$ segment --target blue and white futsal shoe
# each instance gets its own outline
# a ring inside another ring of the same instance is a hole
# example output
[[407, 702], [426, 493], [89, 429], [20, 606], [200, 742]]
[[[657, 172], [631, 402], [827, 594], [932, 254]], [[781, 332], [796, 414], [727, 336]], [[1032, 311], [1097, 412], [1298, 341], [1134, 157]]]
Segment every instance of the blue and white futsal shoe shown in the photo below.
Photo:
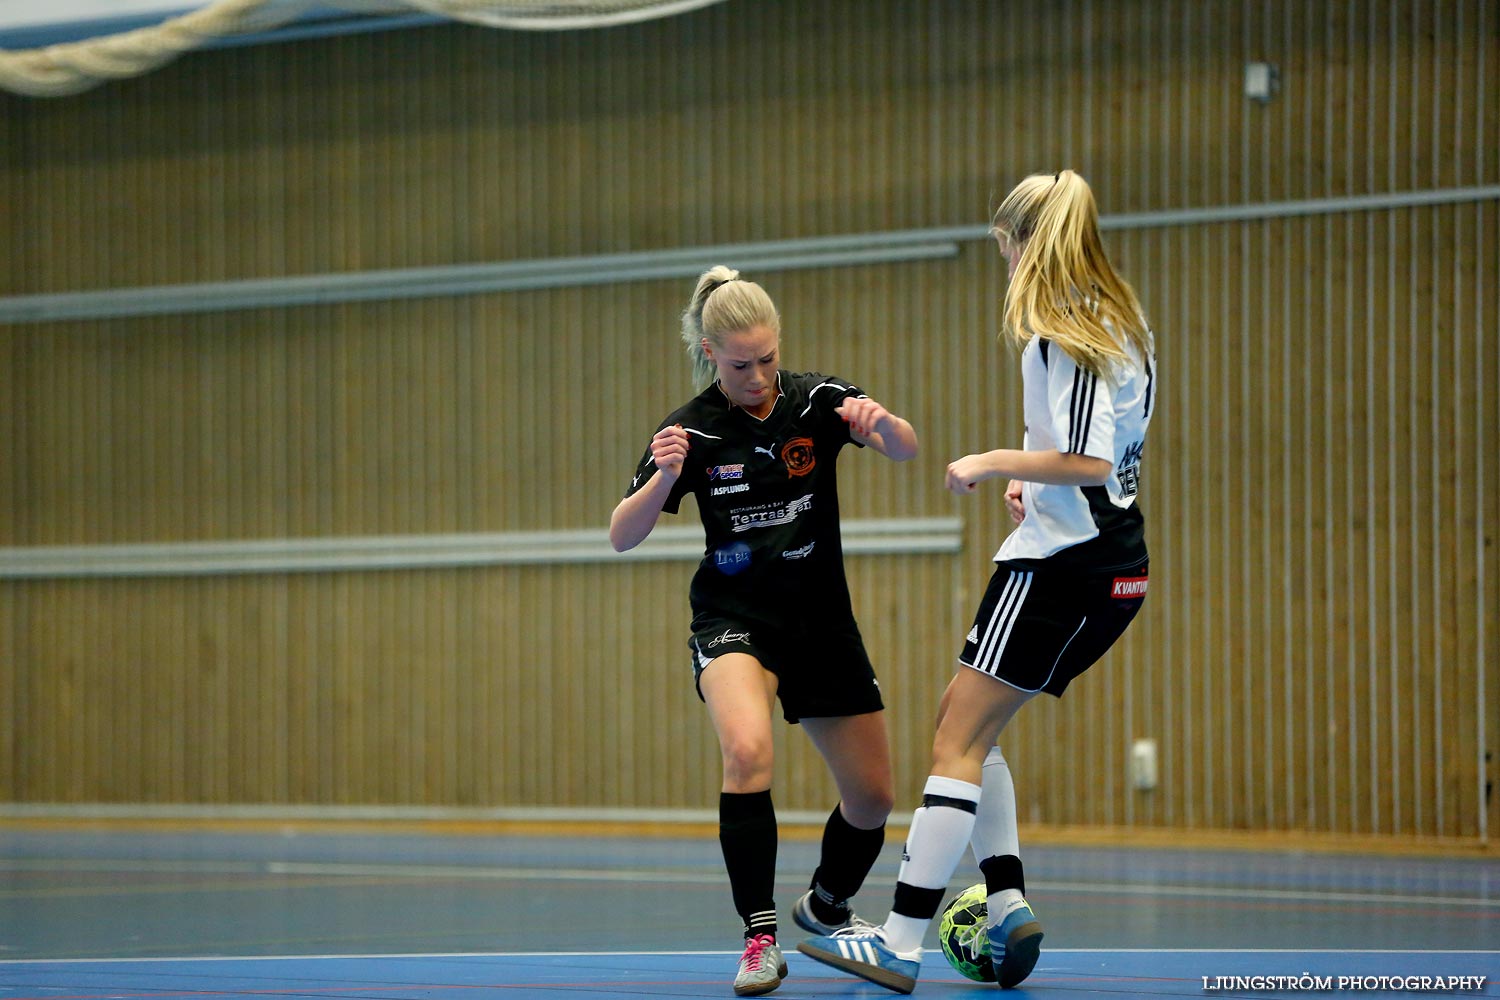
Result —
[[990, 954], [1000, 987], [1008, 989], [1015, 987], [1031, 973], [1038, 961], [1043, 932], [1040, 924], [1024, 897], [1009, 904], [1000, 922], [988, 930]]
[[831, 935], [812, 937], [798, 944], [799, 951], [820, 962], [850, 973], [899, 993], [908, 994], [914, 990], [921, 960], [921, 948], [906, 952], [896, 952], [888, 946], [882, 926], [850, 926]]

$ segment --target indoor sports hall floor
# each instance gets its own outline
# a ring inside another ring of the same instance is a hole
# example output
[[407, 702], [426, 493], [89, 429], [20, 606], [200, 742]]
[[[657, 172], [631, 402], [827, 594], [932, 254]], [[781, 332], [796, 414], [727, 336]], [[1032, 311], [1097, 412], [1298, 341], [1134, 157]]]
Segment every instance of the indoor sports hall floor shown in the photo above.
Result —
[[[107, 998], [319, 998], [323, 1000], [458, 1000], [624, 996], [728, 997], [738, 952], [717, 843], [711, 835], [652, 837], [431, 832], [430, 828], [327, 832], [258, 826], [211, 832], [161, 828], [46, 826], [24, 823], [0, 825], [0, 1000], [103, 1000]], [[1334, 988], [1318, 995], [1423, 995], [1407, 988], [1372, 989], [1379, 977], [1486, 976], [1483, 987], [1445, 995], [1500, 995], [1500, 861], [1490, 857], [1410, 857], [1317, 853], [1027, 846], [1029, 895], [1047, 932], [1040, 964], [1015, 997], [1185, 996], [1287, 997], [1303, 990], [1237, 988], [1232, 976], [1332, 977]], [[791, 972], [776, 998], [895, 996], [816, 964], [791, 949], [803, 935], [787, 920], [781, 932]], [[782, 842], [778, 902], [784, 912], [805, 883], [818, 848], [811, 839]], [[993, 997], [995, 988], [963, 981], [931, 950], [916, 997]], [[869, 918], [884, 917], [900, 851], [892, 842], [857, 904]], [[977, 881], [968, 858], [952, 889]], [[1340, 976], [1357, 977], [1364, 987], [1337, 989]]]

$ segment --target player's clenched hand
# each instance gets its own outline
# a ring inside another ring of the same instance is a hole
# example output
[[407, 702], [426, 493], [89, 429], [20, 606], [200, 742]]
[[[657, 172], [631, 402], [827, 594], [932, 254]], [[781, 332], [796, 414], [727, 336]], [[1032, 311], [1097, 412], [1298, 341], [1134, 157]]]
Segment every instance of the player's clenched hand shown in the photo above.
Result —
[[975, 455], [971, 454], [954, 461], [948, 466], [946, 478], [946, 489], [958, 495], [973, 494], [978, 483], [994, 475], [989, 466], [985, 455]]
[[852, 429], [862, 437], [867, 438], [876, 433], [880, 433], [882, 427], [891, 415], [884, 407], [873, 399], [849, 397], [842, 401], [834, 410]]
[[1018, 524], [1022, 522], [1025, 516], [1025, 510], [1022, 495], [1022, 485], [1020, 481], [1012, 479], [1009, 483], [1005, 492], [1005, 498], [1006, 508], [1013, 521]]
[[675, 480], [680, 476], [689, 448], [689, 437], [679, 424], [661, 429], [655, 434], [651, 442], [651, 449], [653, 460], [659, 470], [671, 480]]

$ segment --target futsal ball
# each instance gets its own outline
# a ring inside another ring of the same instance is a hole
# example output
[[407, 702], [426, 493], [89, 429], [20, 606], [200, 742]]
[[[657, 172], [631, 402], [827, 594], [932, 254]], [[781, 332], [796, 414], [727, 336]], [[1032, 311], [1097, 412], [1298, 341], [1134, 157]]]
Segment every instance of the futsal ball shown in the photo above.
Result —
[[940, 921], [939, 938], [941, 949], [951, 966], [968, 979], [979, 982], [997, 982], [997, 977], [990, 954], [986, 924], [987, 910], [986, 883], [980, 883], [963, 890], [947, 904]]

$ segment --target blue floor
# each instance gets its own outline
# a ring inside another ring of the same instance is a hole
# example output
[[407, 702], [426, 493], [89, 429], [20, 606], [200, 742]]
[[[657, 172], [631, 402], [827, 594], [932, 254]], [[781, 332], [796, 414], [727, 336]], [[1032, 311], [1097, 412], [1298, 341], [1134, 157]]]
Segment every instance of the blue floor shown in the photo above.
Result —
[[[268, 996], [343, 998], [347, 1000], [469, 1000], [480, 997], [537, 997], [661, 996], [720, 998], [732, 995], [729, 984], [737, 953], [580, 952], [562, 953], [67, 961], [0, 963], [0, 995], [11, 1000], [100, 1000], [117, 997], [149, 998], [184, 997], [260, 1000]], [[1500, 962], [1496, 952], [1249, 951], [1116, 951], [1063, 949], [1046, 952], [1023, 987], [1004, 993], [1007, 997], [1152, 996], [1276, 997], [1307, 991], [1384, 996], [1432, 994], [1496, 997], [1495, 975]], [[892, 997], [892, 992], [837, 973], [794, 953], [788, 956], [789, 975], [775, 997]], [[927, 956], [917, 996], [996, 997], [998, 988], [961, 979], [938, 956]], [[1438, 990], [1459, 976], [1471, 981]], [[1304, 984], [1284, 986], [1272, 977]]]
[[[729, 997], [739, 938], [717, 845], [711, 838], [665, 839], [374, 834], [61, 831], [0, 827], [0, 1000], [101, 1000], [112, 997], [314, 997], [380, 1000], [600, 996]], [[1038, 848], [1026, 850], [1029, 896], [1048, 934], [1037, 970], [1013, 996], [1162, 996], [1285, 997], [1328, 982], [1321, 995], [1440, 995], [1426, 977], [1486, 977], [1441, 995], [1500, 996], [1500, 863], [1494, 860], [1222, 851]], [[773, 997], [894, 996], [793, 952], [801, 934], [787, 921], [782, 933], [791, 974]], [[934, 949], [925, 959], [917, 996], [993, 996], [995, 988], [963, 981]], [[779, 860], [778, 903], [787, 908], [816, 864], [816, 843], [783, 842]], [[891, 844], [855, 904], [869, 918], [884, 917], [899, 856]], [[951, 884], [954, 892], [977, 879], [970, 861]]]

